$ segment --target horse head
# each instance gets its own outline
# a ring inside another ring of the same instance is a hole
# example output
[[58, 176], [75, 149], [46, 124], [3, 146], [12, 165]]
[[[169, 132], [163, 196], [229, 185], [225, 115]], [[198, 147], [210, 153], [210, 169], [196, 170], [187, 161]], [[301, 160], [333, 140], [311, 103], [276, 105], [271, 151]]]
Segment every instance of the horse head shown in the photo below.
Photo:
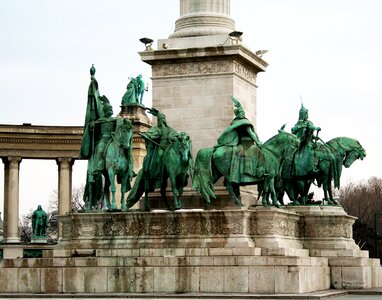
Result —
[[127, 119], [123, 119], [122, 121], [117, 122], [117, 126], [114, 135], [114, 142], [115, 142], [121, 147], [125, 150], [129, 150], [131, 146], [132, 134], [133, 134], [132, 129], [133, 127], [131, 121]]
[[179, 153], [180, 157], [183, 162], [187, 162], [191, 159], [191, 155], [192, 149], [191, 140], [189, 136], [186, 132], [180, 132], [173, 137], [175, 150]]
[[362, 160], [366, 157], [366, 152], [365, 150], [357, 140], [349, 139], [351, 143], [350, 144], [350, 149], [345, 152], [346, 153], [345, 158], [343, 162], [343, 165], [346, 167], [344, 168], [349, 168], [355, 160], [359, 159]]

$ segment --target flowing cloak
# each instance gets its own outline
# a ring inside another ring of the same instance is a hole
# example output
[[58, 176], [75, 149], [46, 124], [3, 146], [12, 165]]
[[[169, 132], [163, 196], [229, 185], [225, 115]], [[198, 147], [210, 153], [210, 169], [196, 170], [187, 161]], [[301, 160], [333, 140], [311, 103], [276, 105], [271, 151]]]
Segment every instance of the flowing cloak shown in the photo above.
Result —
[[[218, 144], [214, 146], [215, 151], [224, 151], [231, 152], [225, 154], [228, 159], [230, 157], [230, 167], [229, 181], [237, 183], [250, 183], [259, 177], [264, 176], [264, 154], [252, 140], [246, 132], [244, 128], [249, 127], [254, 133], [254, 127], [248, 119], [243, 118], [241, 119], [234, 119], [229, 127], [225, 129], [218, 139]], [[229, 148], [225, 147], [220, 150], [219, 148], [223, 146], [228, 146]]]
[[218, 144], [213, 147], [216, 148], [222, 146], [237, 146], [239, 143], [239, 135], [236, 129], [237, 129], [242, 126], [249, 126], [254, 132], [254, 130], [253, 126], [248, 119], [244, 118], [242, 119], [235, 119], [231, 122], [230, 126], [226, 128], [217, 140]]
[[127, 86], [127, 90], [123, 96], [121, 105], [135, 104], [138, 103], [137, 87], [137, 83], [136, 79], [132, 78], [128, 84]]
[[95, 121], [102, 117], [103, 117], [103, 106], [101, 101], [99, 92], [98, 88], [98, 84], [95, 78], [92, 78], [89, 86], [88, 93], [88, 98], [85, 119], [84, 128], [84, 132], [81, 144], [80, 154], [80, 158], [85, 159], [89, 159], [92, 155], [94, 151], [94, 147], [95, 143], [94, 138], [94, 134], [89, 125], [90, 123]]

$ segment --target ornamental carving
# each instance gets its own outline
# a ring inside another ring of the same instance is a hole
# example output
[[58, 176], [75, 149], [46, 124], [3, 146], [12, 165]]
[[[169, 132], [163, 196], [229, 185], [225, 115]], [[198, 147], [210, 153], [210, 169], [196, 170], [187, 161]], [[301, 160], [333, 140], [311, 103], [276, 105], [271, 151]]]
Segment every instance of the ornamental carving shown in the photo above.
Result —
[[234, 72], [238, 75], [249, 81], [254, 84], [256, 84], [256, 73], [248, 68], [237, 62], [234, 62]]
[[229, 61], [222, 61], [218, 60], [216, 61], [211, 61], [205, 62], [203, 61], [199, 62], [195, 62], [172, 64], [165, 64], [157, 65], [153, 66], [153, 77], [176, 76], [203, 75], [225, 73], [232, 71]]
[[305, 225], [305, 236], [308, 237], [329, 237], [348, 238], [352, 238], [352, 228], [350, 224], [336, 223], [311, 223]]
[[301, 237], [303, 229], [300, 221], [295, 219], [257, 219], [256, 217], [252, 217], [250, 223], [250, 231], [251, 235], [275, 235], [297, 237]]
[[65, 238], [69, 238], [73, 237], [72, 232], [73, 234], [73, 228], [71, 224], [65, 223], [64, 223], [62, 227], [62, 236]]

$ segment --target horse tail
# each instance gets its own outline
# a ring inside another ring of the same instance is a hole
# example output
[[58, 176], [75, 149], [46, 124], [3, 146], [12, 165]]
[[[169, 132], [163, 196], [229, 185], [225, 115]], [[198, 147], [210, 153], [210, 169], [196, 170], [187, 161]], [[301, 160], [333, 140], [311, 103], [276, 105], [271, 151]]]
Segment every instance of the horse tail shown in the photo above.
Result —
[[192, 188], [196, 190], [200, 193], [207, 204], [210, 204], [211, 201], [210, 198], [216, 199], [216, 196], [214, 192], [213, 183], [212, 168], [211, 170], [212, 157], [214, 149], [212, 148], [207, 148], [205, 149], [200, 149], [197, 154], [195, 161], [192, 184]]

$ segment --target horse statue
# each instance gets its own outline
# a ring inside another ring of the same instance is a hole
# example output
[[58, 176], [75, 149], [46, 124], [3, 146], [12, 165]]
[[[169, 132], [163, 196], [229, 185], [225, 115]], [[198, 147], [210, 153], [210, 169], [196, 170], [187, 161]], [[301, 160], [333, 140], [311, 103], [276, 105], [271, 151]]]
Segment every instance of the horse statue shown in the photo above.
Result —
[[[298, 139], [295, 135], [285, 132], [282, 127], [279, 133], [270, 139], [262, 145], [261, 150], [264, 154], [263, 158], [256, 163], [259, 169], [263, 170], [262, 175], [254, 177], [249, 181], [243, 182], [233, 182], [230, 178], [230, 170], [233, 157], [230, 147], [226, 146], [220, 147], [221, 151], [215, 151], [215, 148], [205, 148], [198, 151], [195, 162], [193, 180], [193, 188], [201, 194], [207, 207], [210, 204], [211, 198], [216, 199], [213, 186], [221, 177], [224, 177], [224, 181], [226, 188], [232, 199], [237, 205], [242, 205], [240, 197], [240, 186], [259, 184], [262, 186], [262, 204], [265, 206], [273, 205], [279, 207], [280, 203], [278, 202], [274, 184], [274, 178], [278, 175], [284, 155], [291, 146], [297, 147], [298, 143]], [[271, 195], [272, 203], [268, 199]], [[243, 147], [251, 147], [244, 144]], [[251, 159], [257, 159], [257, 157], [252, 157]], [[250, 140], [249, 144], [254, 144]]]
[[332, 183], [334, 181], [334, 188], [340, 188], [340, 178], [342, 171], [342, 166], [348, 168], [358, 159], [362, 160], [366, 156], [366, 152], [359, 142], [354, 139], [346, 137], [338, 137], [331, 140], [326, 143], [322, 142], [316, 142], [315, 158], [316, 156], [314, 167], [310, 170], [306, 170], [305, 176], [296, 177], [293, 173], [293, 156], [296, 152], [298, 148], [291, 148], [289, 152], [289, 157], [284, 160], [282, 170], [280, 176], [278, 185], [281, 189], [279, 193], [279, 200], [281, 200], [284, 190], [294, 205], [306, 204], [306, 200], [308, 196], [309, 189], [314, 180], [316, 180], [318, 187], [323, 187], [324, 195], [324, 201], [331, 205], [337, 205], [337, 201], [333, 198]]
[[[181, 209], [183, 205], [182, 198], [183, 189], [187, 184], [189, 175], [192, 176], [192, 145], [191, 140], [188, 134], [184, 132], [173, 133], [170, 138], [170, 142], [164, 151], [161, 158], [162, 163], [160, 167], [159, 182], [153, 184], [153, 180], [143, 168], [139, 171], [134, 185], [127, 199], [127, 207], [130, 208], [144, 195], [144, 206], [146, 211], [150, 211], [150, 208], [148, 195], [155, 190], [156, 186], [160, 186], [160, 193], [163, 201], [167, 209], [172, 211], [174, 210]], [[169, 203], [167, 198], [166, 191], [168, 183], [168, 179], [170, 180], [173, 198], [173, 204]]]
[[[133, 127], [131, 121], [127, 119], [117, 121], [115, 132], [111, 134], [111, 139], [108, 143], [104, 152], [104, 168], [94, 182], [87, 182], [85, 189], [85, 198], [87, 198], [87, 209], [90, 210], [103, 198], [102, 193], [105, 199], [107, 208], [112, 210], [117, 209], [115, 197], [116, 188], [115, 181], [115, 177], [117, 177], [117, 181], [121, 186], [121, 209], [126, 211], [126, 204], [124, 198], [125, 193], [131, 189], [130, 182], [133, 176], [132, 145]], [[104, 183], [102, 185], [102, 175], [104, 179]], [[110, 199], [110, 191], [111, 193], [111, 202]]]

